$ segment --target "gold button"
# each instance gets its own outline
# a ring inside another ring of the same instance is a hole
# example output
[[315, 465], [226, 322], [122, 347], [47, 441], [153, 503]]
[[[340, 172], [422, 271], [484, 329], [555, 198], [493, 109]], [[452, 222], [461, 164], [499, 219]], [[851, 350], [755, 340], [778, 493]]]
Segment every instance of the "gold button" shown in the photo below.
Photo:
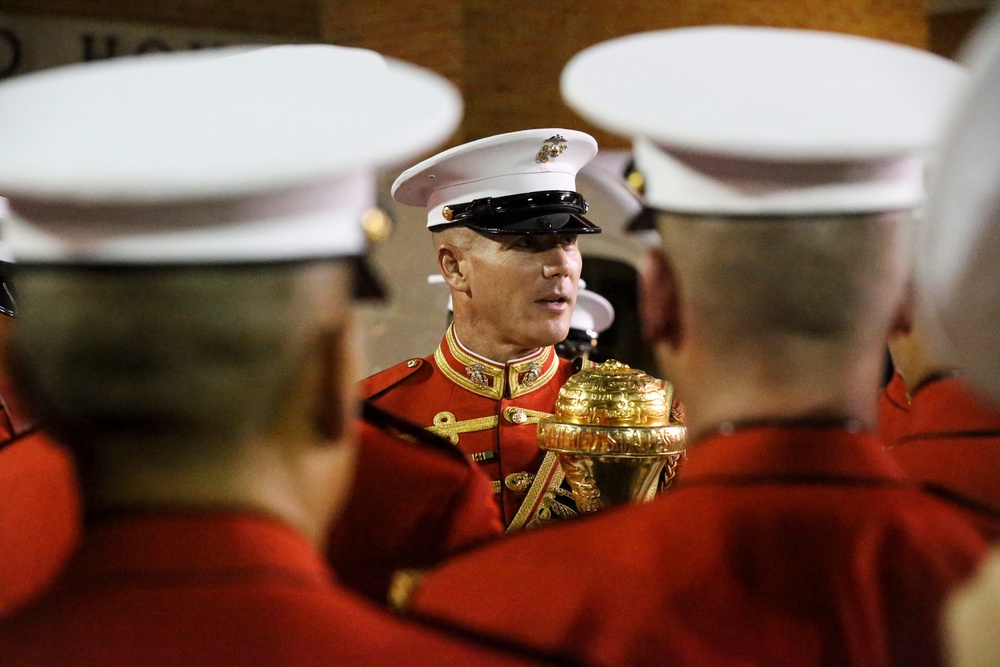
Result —
[[521, 409], [514, 407], [509, 407], [504, 410], [504, 416], [511, 424], [520, 425], [526, 423], [527, 419], [526, 413]]
[[528, 491], [534, 479], [535, 475], [527, 472], [518, 472], [507, 475], [504, 481], [505, 486], [510, 490], [523, 493]]
[[417, 359], [412, 359], [407, 362], [407, 366], [408, 368], [412, 368], [417, 366], [419, 362]]

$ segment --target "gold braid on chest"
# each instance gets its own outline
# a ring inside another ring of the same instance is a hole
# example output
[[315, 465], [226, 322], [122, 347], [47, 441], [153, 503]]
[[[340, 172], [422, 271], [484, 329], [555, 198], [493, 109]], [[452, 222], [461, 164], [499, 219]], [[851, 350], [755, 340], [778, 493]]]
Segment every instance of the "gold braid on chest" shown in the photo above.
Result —
[[[425, 427], [428, 431], [447, 439], [454, 445], [458, 445], [460, 434], [474, 432], [490, 430], [498, 427], [500, 422], [498, 416], [491, 416], [462, 420], [458, 420], [454, 414], [443, 410], [434, 416], [432, 426]], [[503, 409], [503, 419], [513, 425], [536, 425], [541, 418], [552, 417], [551, 413], [512, 406]]]

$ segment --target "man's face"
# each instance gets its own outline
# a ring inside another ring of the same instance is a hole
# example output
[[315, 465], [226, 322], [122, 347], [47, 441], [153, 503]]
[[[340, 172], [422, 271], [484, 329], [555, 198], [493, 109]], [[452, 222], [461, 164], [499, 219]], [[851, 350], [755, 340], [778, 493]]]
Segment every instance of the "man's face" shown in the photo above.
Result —
[[469, 303], [470, 324], [481, 337], [488, 330], [492, 330], [491, 338], [500, 344], [521, 346], [525, 350], [554, 344], [564, 339], [568, 333], [576, 300], [582, 262], [576, 235], [478, 235], [466, 254], [465, 269], [469, 287]]

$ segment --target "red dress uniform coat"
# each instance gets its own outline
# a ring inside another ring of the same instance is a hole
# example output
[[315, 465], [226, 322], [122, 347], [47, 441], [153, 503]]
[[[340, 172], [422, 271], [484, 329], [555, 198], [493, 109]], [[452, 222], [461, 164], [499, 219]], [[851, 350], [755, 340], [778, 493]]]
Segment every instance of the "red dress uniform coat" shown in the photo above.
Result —
[[945, 594], [972, 570], [986, 548], [980, 536], [955, 509], [920, 491], [885, 454], [877, 438], [838, 427], [745, 427], [732, 434], [708, 436], [692, 450], [673, 490], [648, 504], [631, 506], [511, 537], [453, 560], [426, 578], [409, 602], [413, 613], [565, 653], [582, 662], [600, 665], [918, 665], [939, 664], [938, 617]]
[[425, 568], [437, 564], [449, 553], [501, 536], [503, 529], [489, 480], [473, 467], [472, 463], [449, 443], [417, 427], [408, 427], [366, 406], [366, 419], [359, 424], [359, 441], [352, 488], [346, 505], [329, 538], [328, 559], [342, 584], [378, 603], [385, 604], [392, 575], [399, 568]]
[[978, 523], [990, 539], [1000, 539], [1000, 412], [974, 394], [960, 377], [942, 377], [924, 384], [916, 390], [910, 404], [911, 416], [907, 432], [889, 449], [890, 453], [910, 475], [939, 489], [974, 512], [980, 519]]
[[880, 438], [887, 447], [895, 446], [900, 438], [906, 434], [909, 425], [910, 415], [910, 400], [903, 381], [898, 372], [894, 372], [890, 381], [883, 389], [880, 395], [878, 410], [878, 429]]
[[45, 588], [60, 569], [76, 543], [79, 531], [79, 504], [75, 472], [69, 453], [53, 443], [28, 420], [15, 402], [13, 393], [5, 389], [0, 401], [0, 544], [0, 617], [8, 614]]
[[6, 667], [46, 665], [72, 666], [201, 666], [438, 665], [523, 664], [517, 659], [397, 619], [338, 588], [320, 557], [296, 531], [272, 519], [242, 514], [201, 514], [167, 513], [116, 517], [90, 528], [84, 538], [83, 546], [51, 593], [0, 626], [0, 663]]
[[559, 389], [573, 373], [573, 363], [557, 357], [553, 346], [543, 348], [524, 358], [501, 364], [483, 358], [464, 348], [458, 340], [452, 324], [448, 329], [436, 353], [424, 359], [413, 359], [385, 370], [364, 380], [362, 396], [377, 406], [448, 439], [465, 454], [477, 462], [492, 482], [505, 526], [513, 530], [524, 526], [530, 512], [518, 513], [528, 494], [528, 480], [538, 472], [544, 457], [537, 445], [536, 426], [538, 419], [553, 412]]

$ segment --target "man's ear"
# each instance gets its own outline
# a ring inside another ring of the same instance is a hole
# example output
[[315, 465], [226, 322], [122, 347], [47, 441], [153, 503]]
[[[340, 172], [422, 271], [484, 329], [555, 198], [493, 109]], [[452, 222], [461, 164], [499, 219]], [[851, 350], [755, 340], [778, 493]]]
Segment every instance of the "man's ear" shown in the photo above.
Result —
[[461, 248], [449, 243], [442, 243], [437, 250], [437, 262], [447, 284], [456, 291], [466, 293], [470, 290], [463, 264], [464, 256]]
[[314, 412], [317, 431], [325, 441], [336, 442], [343, 440], [351, 430], [354, 418], [358, 411], [356, 390], [358, 355], [354, 351], [355, 343], [352, 322], [348, 320], [339, 327], [326, 329], [319, 335], [319, 373]]
[[648, 250], [644, 257], [640, 271], [640, 311], [643, 327], [643, 335], [648, 343], [663, 343], [674, 348], [679, 347], [681, 335], [678, 294], [675, 275], [669, 261], [660, 249]]

